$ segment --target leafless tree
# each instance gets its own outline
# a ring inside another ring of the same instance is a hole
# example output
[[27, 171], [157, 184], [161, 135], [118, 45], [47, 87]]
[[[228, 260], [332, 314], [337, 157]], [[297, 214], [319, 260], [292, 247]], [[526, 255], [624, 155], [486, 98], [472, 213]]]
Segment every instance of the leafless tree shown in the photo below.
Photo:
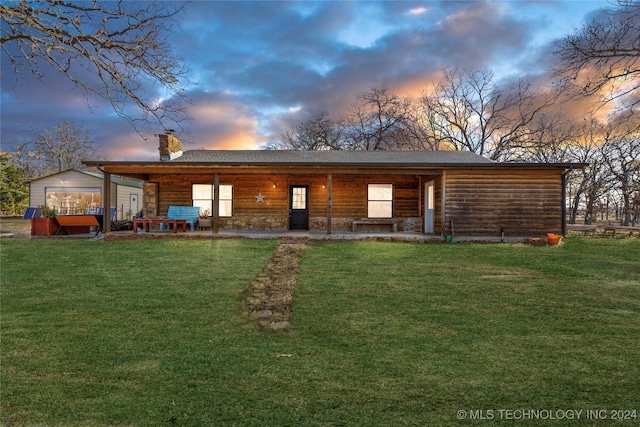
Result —
[[13, 154], [26, 180], [30, 180], [70, 169], [85, 169], [80, 160], [91, 157], [96, 158], [103, 157], [96, 147], [92, 132], [78, 125], [73, 125], [66, 119], [62, 124], [57, 126], [52, 130], [47, 129], [39, 134], [35, 134], [32, 141], [19, 144]]
[[[584, 224], [592, 224], [596, 217], [595, 209], [601, 199], [609, 193], [613, 185], [613, 178], [606, 164], [607, 152], [604, 148], [603, 141], [607, 141], [611, 137], [612, 128], [607, 124], [591, 119], [584, 122], [577, 135], [577, 139], [571, 142], [574, 161], [588, 164], [588, 166], [573, 172], [570, 176], [570, 180], [575, 185], [573, 195], [573, 204], [570, 216], [570, 223], [576, 223], [578, 210], [582, 206], [584, 207]], [[584, 199], [584, 205], [581, 204], [581, 199]]]
[[589, 224], [595, 220], [599, 206], [608, 207], [610, 202], [619, 201], [622, 215], [620, 222], [627, 226], [634, 216], [634, 204], [639, 195], [640, 165], [640, 127], [628, 117], [623, 122], [618, 118], [604, 122], [588, 119], [578, 131], [575, 139], [569, 142], [571, 159], [576, 162], [587, 163], [587, 167], [572, 171], [569, 176], [569, 195], [572, 199], [569, 223], [575, 223], [579, 208], [584, 208], [584, 223]]
[[612, 175], [615, 179], [614, 186], [621, 196], [622, 206], [622, 212], [621, 225], [629, 226], [633, 216], [633, 201], [638, 198], [638, 184], [640, 181], [640, 124], [636, 123], [625, 123], [615, 126], [613, 131], [608, 135], [603, 145], [603, 149], [606, 154], [605, 161]]
[[576, 90], [576, 94], [582, 96], [598, 96], [603, 104], [613, 104], [617, 107], [632, 112], [637, 109], [640, 101], [640, 3], [636, 0], [617, 0], [617, 9], [604, 11], [590, 22], [560, 41], [554, 52], [559, 61], [553, 73]]
[[273, 142], [267, 147], [270, 149], [310, 150], [332, 150], [341, 149], [342, 137], [341, 127], [330, 117], [328, 113], [322, 112], [300, 123], [293, 129], [286, 129], [280, 136], [280, 141], [277, 145]]
[[432, 110], [425, 109], [420, 105], [412, 105], [408, 113], [408, 117], [404, 124], [403, 133], [401, 136], [404, 148], [408, 150], [425, 151], [442, 150], [448, 148], [446, 141], [442, 137], [437, 130], [439, 125], [439, 116]]
[[[86, 1], [74, 2], [59, 0], [9, 0], [0, 3], [2, 26], [0, 32], [3, 60], [9, 60], [16, 74], [28, 72], [45, 79], [51, 69], [67, 78], [83, 91], [87, 97], [96, 96], [108, 101], [116, 113], [127, 120], [138, 130], [143, 123], [151, 123], [162, 128], [176, 128], [185, 120], [183, 97], [185, 80], [189, 74], [180, 59], [173, 54], [166, 38], [176, 23], [174, 19], [184, 6], [165, 2]], [[131, 114], [132, 105], [141, 111], [140, 115]]]
[[575, 151], [576, 143], [579, 139], [578, 128], [574, 123], [558, 115], [547, 113], [543, 113], [538, 115], [532, 123], [530, 132], [528, 132], [528, 137], [516, 138], [512, 143], [509, 149], [511, 160], [522, 162], [537, 163], [555, 163], [570, 162], [576, 160]]
[[468, 71], [457, 69], [445, 68], [442, 81], [434, 84], [430, 90], [424, 91], [422, 101], [424, 116], [431, 129], [434, 141], [438, 144], [454, 150], [467, 150], [494, 160], [507, 160], [511, 146], [516, 139], [529, 138], [535, 118], [556, 100], [557, 95], [549, 93], [541, 97], [536, 97], [531, 87], [526, 83], [519, 81], [505, 88], [498, 87], [492, 72], [488, 70]]
[[411, 104], [409, 100], [398, 95], [386, 87], [376, 87], [358, 95], [357, 102], [352, 111], [345, 119], [343, 124], [344, 132], [344, 149], [363, 150], [385, 150], [402, 149], [406, 133], [404, 128], [408, 118]]

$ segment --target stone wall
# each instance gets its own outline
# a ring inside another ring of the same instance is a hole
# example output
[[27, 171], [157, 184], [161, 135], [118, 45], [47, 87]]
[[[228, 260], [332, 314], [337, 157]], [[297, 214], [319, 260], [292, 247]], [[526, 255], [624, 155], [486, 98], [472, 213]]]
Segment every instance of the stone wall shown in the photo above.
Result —
[[[351, 231], [353, 218], [332, 218], [331, 225], [332, 223], [332, 231]], [[327, 231], [327, 217], [311, 217], [309, 220], [311, 230], [318, 230]]]
[[266, 216], [235, 216], [230, 218], [220, 218], [220, 228], [224, 230], [234, 230], [277, 231], [286, 231], [288, 228], [288, 217]]
[[[407, 218], [395, 218], [398, 222], [398, 231], [409, 232], [422, 232], [422, 217], [409, 217]], [[353, 220], [357, 217], [343, 217], [339, 218], [332, 218], [332, 231], [352, 231]], [[322, 230], [326, 231], [327, 227], [326, 217], [310, 217], [310, 230]], [[358, 231], [364, 232], [369, 231], [389, 231], [390, 226], [386, 225], [377, 226], [373, 225], [359, 226]]]
[[158, 183], [153, 183], [145, 182], [143, 185], [142, 210], [144, 217], [158, 217]]
[[[230, 218], [220, 218], [220, 228], [224, 230], [257, 231], [284, 231], [288, 230], [288, 217], [270, 216], [235, 216]], [[422, 232], [422, 217], [411, 217], [409, 218], [397, 218], [398, 222], [398, 231], [411, 232]], [[343, 218], [332, 218], [332, 231], [352, 231], [352, 223], [355, 218], [351, 217]], [[326, 217], [309, 217], [309, 229], [312, 231], [327, 231], [327, 225]], [[372, 225], [362, 226], [357, 230], [363, 232], [370, 231], [389, 231], [389, 227], [385, 225], [380, 226]]]

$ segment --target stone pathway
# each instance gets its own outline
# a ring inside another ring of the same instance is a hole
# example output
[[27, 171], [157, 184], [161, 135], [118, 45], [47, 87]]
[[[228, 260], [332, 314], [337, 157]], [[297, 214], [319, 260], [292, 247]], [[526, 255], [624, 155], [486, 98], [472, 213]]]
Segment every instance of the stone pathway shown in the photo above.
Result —
[[264, 270], [248, 288], [244, 302], [245, 314], [250, 320], [255, 321], [262, 327], [285, 332], [289, 330], [292, 307], [292, 300], [295, 287], [300, 257], [306, 246], [305, 240], [287, 238], [281, 239], [278, 247]]

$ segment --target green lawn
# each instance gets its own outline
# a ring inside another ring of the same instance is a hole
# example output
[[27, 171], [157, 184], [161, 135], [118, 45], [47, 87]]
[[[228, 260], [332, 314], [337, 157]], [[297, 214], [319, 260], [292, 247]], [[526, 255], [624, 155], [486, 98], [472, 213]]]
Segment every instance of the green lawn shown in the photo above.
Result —
[[[558, 247], [475, 244], [421, 244], [366, 242], [310, 243], [300, 265], [291, 332], [285, 335], [246, 324], [241, 315], [242, 293], [265, 266], [278, 241], [243, 240], [158, 240], [110, 241], [11, 239], [1, 240], [1, 348], [0, 418], [3, 425], [124, 426], [182, 426], [487, 425], [610, 425], [611, 410], [629, 410], [629, 420], [616, 423], [622, 426], [640, 424], [640, 241], [570, 238]], [[523, 410], [583, 411], [576, 420], [514, 420]], [[587, 411], [606, 410], [607, 421], [587, 421]], [[468, 419], [471, 410], [473, 417], [494, 418], [488, 421]], [[462, 409], [467, 419], [457, 420]]]

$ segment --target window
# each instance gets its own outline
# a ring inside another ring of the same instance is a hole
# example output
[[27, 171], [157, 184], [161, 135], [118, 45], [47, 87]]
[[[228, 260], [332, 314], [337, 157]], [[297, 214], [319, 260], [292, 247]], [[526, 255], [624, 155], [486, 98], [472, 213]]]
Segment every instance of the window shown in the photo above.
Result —
[[[214, 187], [212, 184], [192, 184], [192, 206], [199, 206], [201, 214], [208, 209], [210, 215], [213, 215]], [[233, 185], [227, 184], [219, 184], [219, 203], [218, 201], [219, 216], [224, 217], [228, 217], [232, 216], [233, 189]]]
[[368, 218], [391, 218], [393, 215], [393, 208], [392, 204], [393, 196], [393, 184], [368, 184]]
[[58, 214], [63, 215], [80, 215], [88, 213], [101, 207], [101, 188], [87, 188], [49, 187], [45, 189], [46, 199], [46, 206], [50, 208], [55, 208]]
[[292, 193], [291, 208], [294, 209], [302, 210], [306, 209], [306, 193], [307, 187], [292, 187]]
[[221, 184], [219, 187], [219, 215], [223, 217], [228, 217], [232, 216], [232, 207], [233, 189], [232, 185]]

